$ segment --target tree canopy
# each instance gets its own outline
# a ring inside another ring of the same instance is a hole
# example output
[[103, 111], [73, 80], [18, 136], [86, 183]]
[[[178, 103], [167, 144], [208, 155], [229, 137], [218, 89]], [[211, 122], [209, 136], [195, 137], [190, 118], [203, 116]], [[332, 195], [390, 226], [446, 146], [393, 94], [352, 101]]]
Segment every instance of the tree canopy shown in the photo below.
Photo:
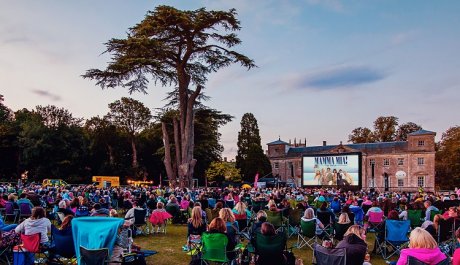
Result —
[[241, 120], [241, 129], [238, 135], [238, 140], [237, 145], [238, 149], [236, 159], [236, 168], [240, 169], [243, 176], [243, 180], [251, 182], [254, 181], [254, 176], [258, 173], [263, 176], [271, 172], [271, 166], [268, 157], [264, 153], [261, 144], [261, 137], [260, 139], [258, 124], [256, 119], [252, 113], [245, 113]]
[[397, 117], [391, 116], [379, 116], [374, 122], [374, 130], [364, 127], [360, 127], [353, 129], [351, 133], [348, 137], [350, 139], [347, 141], [354, 143], [365, 143], [382, 142], [403, 141], [407, 141], [407, 134], [423, 129], [420, 125], [410, 122], [405, 123], [398, 126], [399, 122]]
[[[172, 185], [176, 185], [176, 177], [179, 177], [179, 184], [183, 186], [190, 186], [196, 160], [193, 154], [194, 150], [193, 119], [195, 103], [207, 81], [207, 75], [231, 64], [238, 63], [249, 69], [255, 66], [254, 62], [246, 56], [231, 49], [242, 43], [234, 32], [241, 29], [235, 8], [228, 11], [208, 11], [204, 8], [191, 11], [184, 11], [168, 6], [157, 6], [154, 11], [149, 11], [143, 20], [129, 30], [126, 39], [111, 39], [106, 44], [106, 52], [112, 54], [112, 59], [105, 70], [90, 69], [82, 77], [96, 80], [96, 84], [104, 88], [125, 87], [131, 92], [139, 91], [146, 94], [150, 78], [164, 86], [176, 86], [178, 91], [179, 113], [179, 122], [174, 129], [178, 137], [175, 146], [181, 148], [175, 150], [176, 159], [173, 159], [167, 131], [163, 133], [165, 148], [165, 165], [169, 179]], [[180, 161], [179, 167], [175, 171], [171, 164], [175, 160]], [[195, 90], [189, 89], [189, 85], [195, 85]]]

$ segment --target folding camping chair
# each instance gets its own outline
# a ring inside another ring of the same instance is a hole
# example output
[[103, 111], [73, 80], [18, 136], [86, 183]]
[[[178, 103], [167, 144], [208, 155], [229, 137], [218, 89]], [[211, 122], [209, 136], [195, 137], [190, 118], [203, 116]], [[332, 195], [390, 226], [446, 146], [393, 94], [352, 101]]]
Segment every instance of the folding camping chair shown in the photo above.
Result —
[[202, 235], [201, 263], [202, 264], [209, 264], [209, 262], [214, 262], [222, 264], [230, 264], [232, 260], [229, 260], [227, 256], [227, 252], [226, 248], [228, 243], [228, 239], [225, 234], [217, 233], [212, 233], [204, 232]]
[[19, 220], [21, 220], [29, 218], [32, 214], [32, 210], [30, 205], [26, 203], [22, 203], [20, 204], [19, 205]]
[[[46, 250], [41, 247], [40, 242], [40, 233], [36, 233], [36, 234], [27, 235], [23, 234], [20, 235], [21, 240], [21, 244], [14, 247], [13, 251], [14, 251], [18, 253], [23, 253], [25, 261], [25, 264], [38, 263], [43, 264], [45, 263], [41, 261], [45, 261], [47, 257], [45, 252]], [[35, 259], [35, 254], [41, 255], [40, 254], [44, 255], [44, 258], [39, 258]]]
[[267, 222], [271, 223], [275, 228], [277, 232], [283, 232], [286, 225], [285, 216], [284, 218], [281, 211], [277, 212], [273, 211], [265, 211], [267, 215]]
[[418, 209], [417, 210], [409, 209], [411, 210], [407, 210], [408, 216], [409, 221], [410, 219], [411, 226], [412, 228], [419, 227], [422, 223], [422, 210]]
[[[387, 260], [394, 255], [399, 255], [402, 248], [406, 247], [409, 242], [408, 233], [410, 229], [410, 221], [386, 220], [385, 223], [385, 230], [384, 239], [381, 243], [377, 240], [378, 247], [380, 252], [385, 260]], [[388, 252], [391, 247], [392, 251]]]
[[334, 226], [334, 230], [333, 239], [337, 241], [337, 242], [343, 240], [344, 235], [348, 229], [352, 224], [351, 222], [349, 223], [342, 224], [336, 223]]
[[88, 250], [108, 249], [109, 256], [112, 251], [116, 240], [119, 227], [125, 222], [122, 218], [93, 217], [81, 217], [72, 219], [72, 232], [77, 260], [81, 261], [83, 254], [88, 254], [88, 252], [82, 254], [80, 251], [82, 247]]
[[379, 233], [382, 228], [383, 223], [384, 219], [384, 212], [382, 211], [380, 212], [369, 212], [369, 217], [368, 221], [367, 232], [372, 232]]
[[51, 230], [51, 239], [52, 237], [51, 246], [49, 249], [50, 257], [57, 261], [61, 263], [66, 259], [68, 260], [76, 257], [74, 243], [71, 229], [61, 230], [52, 225]]
[[141, 234], [144, 235], [148, 234], [148, 226], [146, 220], [147, 210], [145, 209], [134, 209], [134, 216], [133, 231], [140, 231]]
[[283, 255], [283, 251], [288, 249], [286, 248], [287, 239], [286, 234], [282, 233], [277, 234], [272, 236], [267, 236], [260, 233], [257, 233], [255, 237], [254, 251], [256, 255], [256, 260], [257, 258], [256, 264], [268, 264], [267, 260], [271, 264], [282, 264], [284, 259]]
[[291, 209], [288, 218], [288, 237], [290, 237], [297, 234], [299, 232], [300, 226], [300, 222], [302, 213], [300, 209]]
[[455, 233], [454, 218], [444, 219], [440, 218], [437, 231], [437, 236], [436, 240], [441, 251], [445, 254], [450, 257], [453, 256], [453, 253], [456, 248], [456, 244], [457, 240], [455, 238]]
[[249, 240], [249, 226], [248, 217], [246, 213], [242, 214], [234, 214], [236, 220], [238, 224], [239, 230], [240, 235], [245, 236], [243, 237]]
[[15, 223], [16, 223], [18, 218], [19, 212], [18, 210], [14, 209], [14, 205], [12, 202], [8, 201], [5, 204], [5, 212], [4, 210], [5, 217], [5, 221], [9, 221]]
[[108, 263], [109, 253], [109, 249], [107, 248], [95, 249], [86, 249], [85, 247], [81, 246], [79, 247], [80, 253], [79, 265], [102, 265]]
[[313, 254], [313, 258], [315, 262], [313, 262], [313, 264], [320, 265], [328, 265], [332, 264], [337, 265], [346, 265], [346, 249], [344, 248], [325, 248], [318, 244], [315, 244], [314, 247]]
[[312, 220], [308, 221], [301, 220], [300, 225], [300, 230], [298, 234], [298, 238], [296, 246], [297, 248], [301, 248], [307, 245], [313, 250], [313, 245], [317, 242], [316, 227], [316, 220]]
[[331, 238], [333, 233], [333, 226], [335, 222], [330, 212], [317, 211], [317, 217], [321, 222], [324, 226], [322, 229], [324, 233], [325, 237]]

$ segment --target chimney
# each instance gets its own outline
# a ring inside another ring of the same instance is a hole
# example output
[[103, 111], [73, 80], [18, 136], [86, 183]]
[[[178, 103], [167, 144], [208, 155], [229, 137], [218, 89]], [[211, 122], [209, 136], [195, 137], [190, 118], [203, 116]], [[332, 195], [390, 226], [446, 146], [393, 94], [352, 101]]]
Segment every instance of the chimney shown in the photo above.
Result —
[[327, 144], [327, 142], [325, 141], [323, 141], [323, 146], [326, 146]]

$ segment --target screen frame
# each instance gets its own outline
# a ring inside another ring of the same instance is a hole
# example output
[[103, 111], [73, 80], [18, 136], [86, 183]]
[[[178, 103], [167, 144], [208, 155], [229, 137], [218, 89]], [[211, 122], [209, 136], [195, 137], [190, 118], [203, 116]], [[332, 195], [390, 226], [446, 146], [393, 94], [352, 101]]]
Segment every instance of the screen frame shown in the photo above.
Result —
[[358, 157], [358, 185], [348, 186], [347, 187], [351, 190], [356, 188], [361, 189], [362, 187], [362, 152], [344, 152], [344, 153], [318, 154], [310, 154], [302, 155], [301, 158], [301, 186], [304, 187], [309, 187], [313, 188], [314, 187], [318, 188], [325, 187], [329, 188], [330, 187], [337, 187], [339, 186], [329, 185], [305, 185], [304, 182], [304, 176], [303, 178], [304, 170], [304, 157], [319, 157], [338, 156], [357, 155]]

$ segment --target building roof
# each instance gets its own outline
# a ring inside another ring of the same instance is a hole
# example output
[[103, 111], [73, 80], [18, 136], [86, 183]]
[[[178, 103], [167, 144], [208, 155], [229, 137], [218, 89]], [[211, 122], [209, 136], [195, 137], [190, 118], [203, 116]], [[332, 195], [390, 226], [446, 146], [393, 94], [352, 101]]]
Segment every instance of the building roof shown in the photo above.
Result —
[[[370, 152], [371, 153], [378, 153], [383, 152], [390, 153], [394, 150], [407, 150], [408, 144], [406, 141], [398, 141], [394, 142], [386, 142], [370, 143], [350, 144], [342, 145], [347, 148], [366, 153]], [[287, 156], [290, 157], [294, 157], [303, 155], [327, 153], [339, 147], [339, 145], [329, 145], [325, 146], [321, 146], [299, 147], [293, 147], [289, 148]]]
[[289, 145], [288, 143], [283, 141], [279, 139], [277, 140], [266, 144], [269, 145], [281, 145], [279, 144]]
[[423, 135], [432, 134], [436, 135], [436, 133], [432, 131], [425, 130], [421, 129], [423, 130], [420, 130], [407, 134], [411, 136], [418, 135]]

